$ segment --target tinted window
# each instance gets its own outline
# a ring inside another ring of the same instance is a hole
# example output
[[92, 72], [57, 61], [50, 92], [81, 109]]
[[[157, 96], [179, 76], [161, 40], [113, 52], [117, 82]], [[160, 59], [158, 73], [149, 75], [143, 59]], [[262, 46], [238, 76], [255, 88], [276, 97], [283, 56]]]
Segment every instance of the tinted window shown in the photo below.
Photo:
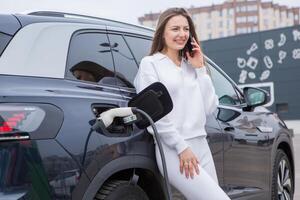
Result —
[[141, 60], [141, 59], [147, 55], [149, 55], [152, 43], [152, 41], [147, 39], [139, 38], [135, 37], [125, 36], [125, 38], [136, 59], [139, 65]]
[[0, 32], [0, 55], [1, 57], [2, 53], [7, 45], [11, 39], [12, 37], [10, 36]]
[[230, 81], [226, 78], [218, 71], [213, 67], [208, 64], [207, 64], [209, 68], [211, 75], [212, 80], [215, 88], [216, 94], [218, 95], [219, 99], [219, 103], [222, 105], [239, 105], [240, 103], [240, 101], [235, 90], [233, 86]]
[[114, 78], [114, 67], [112, 57], [108, 40], [107, 35], [103, 33], [93, 33], [80, 33], [74, 36], [71, 40], [68, 58], [67, 63], [67, 72], [66, 76], [69, 78], [92, 82], [102, 84], [116, 85], [116, 82]]
[[133, 81], [137, 72], [138, 68], [134, 58], [129, 49], [126, 43], [121, 35], [118, 35], [110, 34], [109, 37], [112, 52], [115, 65], [116, 72], [116, 76], [120, 85], [120, 86], [127, 87], [132, 87], [133, 89]]

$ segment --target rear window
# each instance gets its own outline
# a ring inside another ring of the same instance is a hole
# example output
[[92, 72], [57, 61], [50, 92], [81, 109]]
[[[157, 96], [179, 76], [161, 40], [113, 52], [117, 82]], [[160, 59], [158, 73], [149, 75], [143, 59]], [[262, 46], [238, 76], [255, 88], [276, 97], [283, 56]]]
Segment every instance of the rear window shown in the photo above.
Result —
[[12, 36], [5, 34], [0, 32], [0, 58], [2, 54], [7, 45], [12, 38]]

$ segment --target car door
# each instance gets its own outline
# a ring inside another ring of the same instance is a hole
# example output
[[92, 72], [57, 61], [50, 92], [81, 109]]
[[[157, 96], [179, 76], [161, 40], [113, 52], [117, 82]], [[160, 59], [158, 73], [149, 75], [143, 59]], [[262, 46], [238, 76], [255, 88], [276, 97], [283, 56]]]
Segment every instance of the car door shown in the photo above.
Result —
[[266, 199], [268, 184], [269, 157], [269, 137], [268, 133], [273, 130], [268, 125], [267, 109], [259, 108], [253, 110], [245, 111], [245, 104], [241, 92], [237, 89], [235, 84], [211, 62], [210, 71], [214, 86], [219, 99], [219, 106], [217, 116], [220, 126], [224, 134], [225, 134], [223, 151], [224, 157], [224, 181], [227, 193], [233, 198], [237, 198], [243, 196], [248, 196], [248, 199]]
[[[62, 92], [67, 100], [61, 103], [64, 110], [64, 124], [57, 139], [64, 147], [67, 150], [76, 156], [77, 162], [81, 164], [89, 179], [93, 179], [101, 167], [113, 160], [115, 155], [110, 153], [110, 146], [125, 138], [113, 137], [122, 130], [110, 130], [111, 135], [94, 131], [91, 132], [91, 126], [96, 117], [102, 112], [110, 108], [116, 107], [120, 107], [124, 100], [120, 92], [115, 76], [115, 70], [109, 40], [105, 29], [103, 30], [89, 29], [91, 30], [81, 30], [74, 33], [71, 39], [69, 48], [65, 78], [65, 82], [66, 86]], [[85, 187], [88, 187], [88, 182], [80, 183], [81, 187], [74, 187], [73, 183], [63, 186], [68, 188], [64, 191], [70, 191], [78, 189], [75, 193], [84, 191]]]

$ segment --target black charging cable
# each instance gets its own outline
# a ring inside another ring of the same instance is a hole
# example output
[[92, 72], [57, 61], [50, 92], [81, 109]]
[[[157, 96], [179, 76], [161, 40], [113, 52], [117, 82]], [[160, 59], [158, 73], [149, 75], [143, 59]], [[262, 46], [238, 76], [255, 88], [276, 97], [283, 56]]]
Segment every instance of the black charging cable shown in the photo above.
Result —
[[84, 165], [85, 160], [88, 141], [91, 135], [91, 132], [94, 130], [98, 132], [106, 132], [107, 126], [110, 125], [113, 120], [114, 117], [123, 117], [123, 123], [127, 125], [132, 124], [138, 121], [139, 120], [136, 116], [136, 114], [139, 114], [143, 116], [149, 121], [152, 128], [154, 132], [154, 136], [156, 140], [156, 142], [158, 146], [161, 157], [163, 169], [165, 187], [167, 191], [167, 198], [168, 200], [172, 200], [172, 195], [170, 186], [168, 176], [165, 158], [162, 145], [158, 134], [157, 129], [152, 118], [144, 111], [135, 107], [130, 107], [126, 108], [119, 108], [121, 109], [116, 108], [111, 110], [106, 111], [106, 113], [99, 117], [92, 126], [87, 138], [85, 145], [83, 158], [82, 159], [81, 164]]
[[92, 126], [92, 128], [90, 130], [86, 139], [84, 148], [83, 155], [81, 162], [82, 167], [84, 167], [85, 160], [87, 149], [88, 143], [91, 135], [94, 130]]
[[147, 113], [140, 109], [133, 107], [132, 110], [133, 113], [138, 113], [142, 115], [146, 118], [147, 118], [150, 123], [152, 128], [154, 132], [154, 137], [155, 135], [156, 142], [158, 146], [162, 161], [163, 170], [164, 178], [165, 188], [166, 186], [168, 200], [172, 200], [172, 196], [171, 189], [169, 182], [167, 170], [165, 158], [162, 145], [160, 141], [156, 126], [155, 126], [154, 122], [150, 116]]

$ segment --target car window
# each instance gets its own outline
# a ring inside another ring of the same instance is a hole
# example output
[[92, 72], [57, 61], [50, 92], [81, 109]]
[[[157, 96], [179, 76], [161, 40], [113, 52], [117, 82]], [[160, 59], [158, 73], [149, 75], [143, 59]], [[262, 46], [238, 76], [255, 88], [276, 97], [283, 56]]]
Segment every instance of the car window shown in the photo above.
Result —
[[116, 85], [116, 81], [114, 75], [114, 66], [111, 53], [109, 42], [106, 34], [97, 32], [90, 32], [86, 33], [79, 33], [73, 36], [70, 43], [69, 52], [68, 56], [67, 63], [66, 77], [82, 81], [86, 81], [94, 83], [101, 84]]
[[152, 45], [152, 41], [149, 39], [140, 38], [136, 37], [129, 36], [125, 36], [125, 38], [129, 46], [133, 53], [136, 60], [137, 60], [138, 64], [140, 64], [141, 59], [147, 55], [149, 55], [151, 46]]
[[116, 77], [118, 80], [118, 84], [123, 87], [128, 87], [133, 88], [133, 81], [138, 70], [138, 68], [135, 60], [126, 43], [121, 35], [109, 34], [109, 38], [111, 46], [111, 50], [113, 54], [113, 57], [115, 65], [116, 73]]
[[219, 99], [219, 103], [222, 105], [241, 105], [239, 97], [237, 95], [236, 91], [230, 81], [218, 71], [213, 67], [207, 63], [211, 76], [213, 84], [215, 88], [216, 94], [218, 95]]
[[12, 38], [11, 36], [5, 34], [0, 32], [0, 55], [1, 57], [2, 53], [9, 42]]

